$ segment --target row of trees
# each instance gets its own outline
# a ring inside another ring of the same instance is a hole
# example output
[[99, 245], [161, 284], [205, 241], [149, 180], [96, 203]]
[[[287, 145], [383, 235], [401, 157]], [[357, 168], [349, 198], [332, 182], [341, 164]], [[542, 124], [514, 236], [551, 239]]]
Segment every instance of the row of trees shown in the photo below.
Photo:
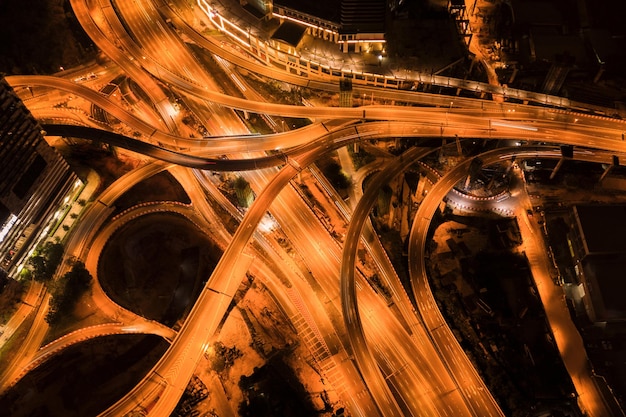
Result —
[[90, 289], [92, 278], [89, 272], [81, 261], [76, 260], [72, 261], [70, 270], [56, 281], [52, 279], [63, 258], [64, 246], [59, 243], [46, 242], [35, 253], [29, 261], [32, 271], [33, 278], [37, 281], [45, 284], [52, 296], [49, 311], [46, 317], [46, 321], [51, 325], [55, 324], [64, 316], [71, 314], [77, 302], [84, 293]]

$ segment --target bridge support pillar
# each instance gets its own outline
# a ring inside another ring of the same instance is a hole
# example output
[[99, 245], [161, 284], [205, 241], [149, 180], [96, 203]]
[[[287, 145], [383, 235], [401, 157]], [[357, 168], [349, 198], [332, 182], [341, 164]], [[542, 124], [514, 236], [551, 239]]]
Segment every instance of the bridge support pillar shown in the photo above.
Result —
[[602, 182], [603, 180], [608, 174], [611, 171], [614, 166], [619, 166], [619, 160], [618, 156], [614, 155], [612, 158], [612, 164], [607, 166], [607, 168], [605, 169], [598, 182]]
[[566, 158], [560, 158], [557, 164], [553, 170], [551, 174], [549, 179], [552, 180], [555, 176], [562, 165], [565, 159]]
[[613, 165], [609, 165], [604, 171], [598, 181], [599, 182], [601, 183], [605, 177], [606, 177], [613, 167]]

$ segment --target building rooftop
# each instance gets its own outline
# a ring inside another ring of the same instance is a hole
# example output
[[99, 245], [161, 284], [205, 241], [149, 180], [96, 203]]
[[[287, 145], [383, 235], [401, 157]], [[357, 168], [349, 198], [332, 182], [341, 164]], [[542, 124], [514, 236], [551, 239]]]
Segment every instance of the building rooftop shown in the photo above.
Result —
[[583, 261], [585, 276], [593, 279], [587, 279], [587, 288], [593, 300], [596, 320], [601, 321], [609, 321], [622, 320], [626, 319], [626, 305], [624, 301], [623, 295], [626, 291], [626, 279], [624, 279], [624, 271], [626, 271], [626, 254], [615, 254], [611, 255], [600, 255], [592, 257]]
[[306, 31], [306, 27], [290, 21], [284, 21], [279, 27], [272, 36], [272, 39], [280, 41], [295, 47], [297, 47], [304, 35]]
[[341, 22], [342, 32], [346, 32], [377, 33], [384, 32], [385, 22], [386, 3], [385, 0], [341, 0]]
[[624, 274], [626, 267], [626, 205], [611, 205], [590, 204], [573, 206], [575, 226], [578, 236], [576, 240], [583, 250], [579, 255], [582, 268], [582, 278], [585, 288], [585, 303], [592, 321], [612, 322], [626, 320], [626, 305], [623, 301], [623, 295], [626, 290], [626, 281]]
[[320, 0], [312, 1], [290, 0], [281, 0], [275, 3], [275, 5], [279, 5], [317, 17], [333, 22], [339, 23], [340, 21], [341, 0]]
[[588, 23], [591, 28], [601, 28], [606, 29], [610, 32], [612, 36], [619, 37], [626, 35], [626, 28], [623, 17], [626, 10], [626, 3], [622, 0], [604, 0], [600, 1], [594, 0], [583, 0], [586, 4], [585, 10], [588, 12]]
[[515, 25], [547, 26], [561, 26], [565, 23], [562, 14], [552, 3], [543, 1], [513, 0], [511, 2]]
[[566, 64], [575, 64], [579, 66], [588, 64], [588, 53], [584, 38], [578, 34], [564, 35], [542, 27], [540, 28], [530, 28], [530, 35], [532, 38], [534, 60], [554, 62], [560, 62]]
[[626, 206], [622, 205], [579, 205], [574, 207], [575, 213], [579, 220], [579, 226], [586, 249], [587, 255], [591, 254], [626, 253]]

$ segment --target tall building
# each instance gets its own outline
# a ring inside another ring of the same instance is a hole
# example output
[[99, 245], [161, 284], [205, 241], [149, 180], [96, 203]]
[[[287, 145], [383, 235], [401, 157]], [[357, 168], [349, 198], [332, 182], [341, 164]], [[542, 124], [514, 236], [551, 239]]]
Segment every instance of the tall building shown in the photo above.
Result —
[[57, 211], [66, 203], [65, 199], [80, 181], [60, 154], [44, 140], [40, 126], [0, 73], [0, 267], [12, 277], [18, 272], [18, 267], [26, 258], [33, 246], [48, 233]]

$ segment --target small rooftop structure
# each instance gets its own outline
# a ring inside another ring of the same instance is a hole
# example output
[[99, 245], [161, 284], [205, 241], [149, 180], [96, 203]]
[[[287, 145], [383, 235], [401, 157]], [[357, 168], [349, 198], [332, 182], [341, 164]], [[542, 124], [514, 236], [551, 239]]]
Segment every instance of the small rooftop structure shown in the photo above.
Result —
[[278, 7], [282, 6], [313, 16], [336, 23], [340, 23], [340, 14], [341, 0], [320, 0], [312, 1], [290, 0], [280, 0], [275, 2], [274, 3], [274, 7]]
[[271, 38], [273, 41], [277, 41], [288, 45], [294, 48], [298, 46], [302, 39], [306, 31], [306, 27], [300, 25], [290, 21], [284, 21], [273, 34]]

